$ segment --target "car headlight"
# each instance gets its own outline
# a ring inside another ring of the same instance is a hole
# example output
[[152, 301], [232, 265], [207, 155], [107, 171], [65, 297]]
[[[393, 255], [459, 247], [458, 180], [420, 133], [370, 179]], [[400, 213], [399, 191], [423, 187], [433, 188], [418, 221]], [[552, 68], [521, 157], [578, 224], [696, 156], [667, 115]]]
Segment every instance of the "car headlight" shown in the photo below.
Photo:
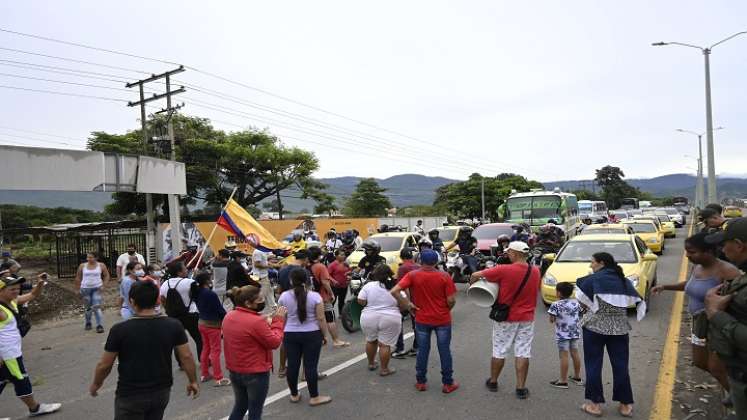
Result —
[[656, 243], [659, 241], [655, 238], [650, 238], [652, 239], [648, 239], [647, 242], [652, 243]]
[[557, 279], [553, 276], [549, 274], [545, 274], [545, 275], [543, 278], [543, 283], [547, 286], [555, 286], [557, 283]]
[[639, 279], [639, 275], [635, 274], [631, 275], [626, 277], [633, 283], [634, 287], [638, 287]]

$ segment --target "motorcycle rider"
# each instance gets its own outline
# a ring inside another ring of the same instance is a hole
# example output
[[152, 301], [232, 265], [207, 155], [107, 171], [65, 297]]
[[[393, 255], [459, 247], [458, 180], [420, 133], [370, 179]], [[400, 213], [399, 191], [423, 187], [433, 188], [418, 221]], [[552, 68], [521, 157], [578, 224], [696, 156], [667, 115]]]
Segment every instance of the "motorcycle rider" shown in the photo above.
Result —
[[511, 242], [520, 241], [520, 242], [529, 243], [529, 233], [525, 231], [525, 226], [523, 225], [515, 225], [514, 227], [513, 225], [514, 233], [510, 239]]
[[416, 223], [416, 225], [413, 230], [416, 233], [423, 235], [425, 234], [423, 226], [423, 222], [422, 220], [418, 220]]
[[477, 239], [472, 236], [472, 229], [467, 226], [462, 226], [459, 230], [456, 241], [447, 248], [448, 251], [456, 246], [459, 248], [459, 253], [462, 258], [462, 261], [468, 265], [471, 273], [476, 272], [478, 268], [478, 261], [474, 254], [477, 247]]
[[[433, 244], [429, 238], [421, 238], [418, 243], [417, 246], [418, 250], [418, 254], [415, 258], [415, 263], [417, 264], [421, 264], [420, 257], [420, 256], [424, 250], [429, 249], [433, 250], [434, 248]], [[442, 260], [442, 257], [439, 252], [439, 264]]]
[[555, 226], [548, 223], [540, 228], [539, 234], [537, 238], [536, 246], [549, 250], [552, 252], [557, 252], [561, 245], [560, 239], [557, 234], [555, 230]]
[[582, 224], [579, 226], [578, 231], [579, 233], [583, 231], [587, 226], [592, 225], [593, 222], [589, 214], [585, 214], [581, 216], [581, 220]]
[[507, 253], [508, 246], [510, 243], [510, 237], [505, 234], [501, 234], [497, 239], [498, 249], [497, 247], [495, 258], [496, 256], [496, 264], [509, 264], [511, 263]]
[[436, 229], [431, 229], [428, 233], [428, 238], [431, 242], [434, 250], [442, 254], [444, 253], [445, 249], [443, 241], [439, 238], [439, 231]]
[[381, 263], [386, 264], [386, 259], [380, 255], [381, 247], [379, 243], [372, 239], [368, 239], [363, 242], [361, 246], [365, 252], [365, 256], [360, 260], [356, 271], [361, 271], [362, 278], [367, 278], [368, 274], [373, 271], [375, 266]]
[[295, 232], [292, 237], [292, 241], [290, 242], [291, 252], [294, 253], [302, 249], [306, 249], [306, 243], [304, 239], [303, 240], [303, 235], [299, 232]]

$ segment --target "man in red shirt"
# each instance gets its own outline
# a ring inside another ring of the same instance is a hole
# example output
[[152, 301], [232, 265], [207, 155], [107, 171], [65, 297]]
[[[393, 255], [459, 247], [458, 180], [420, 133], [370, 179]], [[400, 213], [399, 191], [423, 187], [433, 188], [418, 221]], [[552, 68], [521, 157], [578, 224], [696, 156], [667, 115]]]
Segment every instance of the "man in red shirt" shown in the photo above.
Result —
[[[456, 302], [456, 288], [452, 280], [445, 272], [439, 271], [435, 267], [439, 260], [439, 254], [435, 251], [426, 249], [420, 255], [423, 266], [420, 270], [411, 271], [402, 278], [396, 286], [392, 288], [391, 293], [400, 303], [402, 307], [409, 308], [415, 317], [415, 333], [420, 347], [417, 352], [416, 365], [416, 390], [421, 391], [427, 391], [426, 375], [431, 339], [431, 333], [435, 331], [441, 365], [442, 381], [442, 393], [450, 393], [458, 389], [459, 384], [453, 380], [453, 365], [450, 347], [451, 335], [451, 310]], [[402, 290], [408, 290], [417, 306], [401, 295]]]
[[537, 267], [527, 264], [527, 255], [530, 249], [525, 242], [516, 241], [510, 243], [507, 252], [511, 264], [503, 265], [498, 265], [493, 268], [473, 273], [470, 279], [471, 284], [482, 278], [499, 285], [497, 302], [509, 305], [509, 313], [506, 322], [493, 322], [493, 347], [491, 363], [491, 376], [486, 382], [487, 388], [493, 392], [497, 392], [497, 381], [503, 368], [506, 356], [512, 346], [515, 357], [516, 371], [516, 394], [519, 399], [528, 399], [529, 392], [525, 385], [527, 377], [533, 337], [534, 318], [540, 281], [540, 273]]
[[[420, 265], [414, 262], [413, 248], [405, 247], [400, 252], [400, 258], [402, 262], [399, 267], [397, 273], [397, 279], [403, 279], [409, 272], [420, 269]], [[403, 324], [395, 349], [391, 356], [397, 359], [403, 359], [409, 356], [414, 358], [417, 354], [417, 336], [413, 336], [413, 345], [411, 349], [406, 352], [404, 350], [404, 324]], [[415, 320], [413, 316], [410, 317], [412, 324], [412, 330], [415, 331]], [[409, 296], [411, 302], [413, 297]]]

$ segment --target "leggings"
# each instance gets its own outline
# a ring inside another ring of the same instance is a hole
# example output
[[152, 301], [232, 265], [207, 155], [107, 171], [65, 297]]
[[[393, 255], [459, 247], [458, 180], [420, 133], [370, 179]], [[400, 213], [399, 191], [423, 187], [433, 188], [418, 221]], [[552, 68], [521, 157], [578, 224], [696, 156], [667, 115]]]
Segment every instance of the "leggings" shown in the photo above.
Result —
[[283, 341], [287, 357], [287, 380], [291, 395], [298, 396], [298, 380], [301, 363], [303, 361], [305, 376], [311, 398], [318, 397], [318, 366], [323, 338], [320, 330], [308, 332], [286, 332]]
[[337, 299], [338, 311], [338, 316], [342, 316], [343, 308], [345, 303], [345, 299], [347, 295], [348, 288], [347, 287], [332, 287], [333, 292]]

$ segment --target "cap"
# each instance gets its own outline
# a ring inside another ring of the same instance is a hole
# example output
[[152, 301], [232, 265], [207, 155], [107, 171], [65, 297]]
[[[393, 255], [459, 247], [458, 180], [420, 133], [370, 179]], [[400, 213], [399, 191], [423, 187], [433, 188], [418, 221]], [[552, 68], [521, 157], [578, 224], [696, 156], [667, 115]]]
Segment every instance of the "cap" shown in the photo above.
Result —
[[426, 249], [420, 253], [420, 259], [423, 264], [430, 265], [434, 265], [438, 263], [439, 257], [438, 253], [435, 251], [430, 249]]
[[23, 283], [25, 282], [25, 278], [21, 277], [17, 278], [11, 277], [5, 277], [1, 279], [0, 280], [0, 289], [2, 289], [8, 286], [10, 286]]
[[524, 242], [520, 241], [514, 241], [509, 243], [508, 249], [527, 254], [530, 250], [529, 246]]
[[716, 210], [712, 208], [707, 207], [699, 211], [698, 215], [701, 220], [705, 220], [709, 218], [719, 214], [720, 213]]
[[719, 231], [706, 236], [705, 241], [711, 244], [719, 244], [725, 241], [738, 239], [747, 243], [747, 218], [743, 217], [729, 220], [723, 226], [722, 230]]

